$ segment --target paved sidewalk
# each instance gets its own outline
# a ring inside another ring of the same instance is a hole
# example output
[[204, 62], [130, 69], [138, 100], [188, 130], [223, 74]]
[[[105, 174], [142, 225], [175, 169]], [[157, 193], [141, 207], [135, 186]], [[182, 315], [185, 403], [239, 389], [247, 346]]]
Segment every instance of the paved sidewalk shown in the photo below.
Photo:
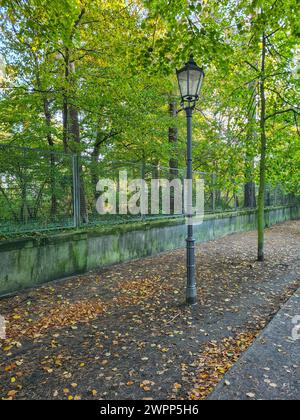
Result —
[[300, 288], [291, 299], [283, 307], [264, 331], [261, 335], [228, 373], [208, 399], [213, 400], [299, 400], [300, 394]]
[[[249, 347], [284, 305], [300, 287], [300, 220], [272, 227], [266, 231], [266, 260], [263, 264], [256, 262], [257, 246], [257, 232], [240, 233], [197, 246], [197, 275], [199, 287], [199, 304], [194, 308], [184, 307], [186, 280], [186, 253], [184, 249], [107, 268], [80, 276], [52, 283], [0, 300], [0, 313], [6, 320], [6, 340], [0, 340], [0, 399], [37, 400], [145, 400], [205, 399], [238, 359]], [[250, 366], [248, 376], [268, 375], [271, 383], [281, 388], [293, 378], [294, 387], [287, 394], [294, 397], [296, 390], [295, 368], [300, 342], [290, 344], [289, 357], [277, 352], [275, 361], [272, 351], [266, 362], [260, 354], [257, 372]], [[240, 377], [241, 395], [253, 392], [260, 398], [264, 394], [255, 387], [248, 386], [246, 377]], [[292, 335], [292, 322], [283, 316], [285, 330], [278, 328], [283, 337]], [[277, 375], [277, 366], [286, 366], [293, 376], [284, 370]], [[279, 390], [263, 384], [275, 397]], [[291, 316], [300, 312], [292, 309]], [[235, 383], [232, 379], [232, 391]], [[268, 366], [270, 371], [263, 371]]]

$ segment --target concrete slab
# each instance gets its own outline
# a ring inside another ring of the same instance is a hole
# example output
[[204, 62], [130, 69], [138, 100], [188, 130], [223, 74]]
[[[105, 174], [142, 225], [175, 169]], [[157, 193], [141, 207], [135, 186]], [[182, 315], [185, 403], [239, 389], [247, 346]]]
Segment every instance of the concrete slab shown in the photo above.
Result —
[[211, 400], [296, 400], [300, 399], [300, 288], [296, 293], [278, 313], [261, 335], [254, 343], [252, 347], [246, 352], [229, 372], [208, 399]]

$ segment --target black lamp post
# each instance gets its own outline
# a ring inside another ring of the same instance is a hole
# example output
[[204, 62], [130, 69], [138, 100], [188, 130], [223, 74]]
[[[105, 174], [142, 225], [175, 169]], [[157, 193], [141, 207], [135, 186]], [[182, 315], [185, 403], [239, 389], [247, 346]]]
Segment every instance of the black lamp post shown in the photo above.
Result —
[[[176, 72], [182, 100], [182, 105], [186, 113], [187, 119], [187, 178], [192, 184], [193, 178], [193, 169], [192, 165], [193, 161], [192, 138], [192, 115], [199, 97], [200, 91], [204, 77], [204, 72], [202, 68], [198, 67], [193, 58], [191, 55], [189, 62], [180, 70]], [[188, 226], [187, 249], [187, 305], [193, 305], [197, 304], [197, 291], [196, 278], [195, 255], [195, 242], [193, 228], [193, 205], [192, 188], [189, 188], [190, 190], [187, 196], [187, 207]]]

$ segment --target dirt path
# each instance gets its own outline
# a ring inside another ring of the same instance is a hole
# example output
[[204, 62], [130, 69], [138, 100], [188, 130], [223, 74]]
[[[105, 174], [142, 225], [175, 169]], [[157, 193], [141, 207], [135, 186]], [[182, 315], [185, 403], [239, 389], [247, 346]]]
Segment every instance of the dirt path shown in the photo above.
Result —
[[183, 307], [185, 280], [185, 249], [158, 256], [116, 266], [77, 278], [55, 283], [0, 301], [0, 312], [8, 321], [8, 340], [0, 342], [0, 398], [23, 399], [156, 399], [185, 398], [198, 399], [206, 397], [243, 352], [249, 347], [256, 335], [272, 318], [282, 305], [300, 286], [300, 220], [271, 228], [267, 232], [267, 260], [264, 264], [256, 263], [256, 236], [255, 232], [233, 235], [220, 240], [199, 246], [197, 252], [199, 292], [200, 303], [194, 310]]

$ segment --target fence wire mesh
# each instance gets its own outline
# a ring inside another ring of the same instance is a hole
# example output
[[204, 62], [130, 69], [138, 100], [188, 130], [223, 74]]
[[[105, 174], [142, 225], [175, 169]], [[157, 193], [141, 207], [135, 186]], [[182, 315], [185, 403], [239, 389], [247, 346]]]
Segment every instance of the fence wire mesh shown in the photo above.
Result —
[[[183, 183], [187, 172], [183, 169], [171, 168], [128, 162], [108, 162], [98, 161], [89, 156], [78, 156], [51, 151], [16, 147], [8, 145], [0, 145], [0, 235], [5, 237], [17, 234], [74, 228], [85, 226], [97, 226], [163, 218], [184, 217], [184, 211], [180, 214], [175, 214], [175, 196], [172, 188], [170, 198], [170, 207], [166, 210], [160, 206], [157, 214], [152, 214], [149, 203], [149, 214], [119, 214], [119, 202], [117, 197], [117, 214], [106, 214], [100, 215], [97, 210], [96, 204], [100, 194], [97, 190], [97, 185], [100, 179], [108, 179], [116, 184], [116, 193], [120, 187], [120, 172], [126, 171], [128, 182], [137, 179], [144, 180], [147, 186], [149, 198], [148, 202], [151, 203], [152, 179], [164, 179], [170, 182], [179, 179]], [[203, 179], [205, 192], [205, 213], [229, 212], [251, 207], [256, 208], [258, 189], [254, 184], [245, 186], [232, 183], [225, 184], [223, 180], [212, 174], [194, 172], [194, 179]], [[280, 206], [293, 204], [294, 199], [293, 195], [285, 194], [282, 188], [268, 186], [266, 192], [266, 206]], [[253, 196], [249, 201], [249, 190]]]
[[73, 194], [73, 175], [72, 156], [54, 152], [25, 148], [19, 148], [0, 145], [0, 232], [5, 235], [20, 232], [29, 232], [74, 227]]

